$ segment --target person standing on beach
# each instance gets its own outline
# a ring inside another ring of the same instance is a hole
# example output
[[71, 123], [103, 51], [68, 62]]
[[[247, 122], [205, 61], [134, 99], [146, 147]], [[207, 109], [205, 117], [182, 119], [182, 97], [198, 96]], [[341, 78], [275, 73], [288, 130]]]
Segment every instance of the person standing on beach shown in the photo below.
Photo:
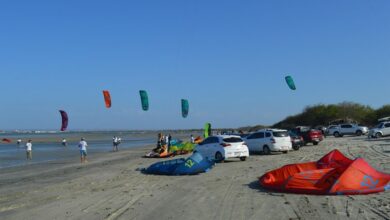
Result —
[[87, 145], [88, 147], [87, 143], [84, 138], [81, 138], [81, 141], [80, 141], [78, 146], [80, 151], [80, 159], [81, 163], [83, 163], [88, 162], [86, 156], [87, 158]]
[[118, 139], [115, 135], [113, 138], [113, 150], [111, 151], [115, 152], [118, 151]]
[[66, 147], [67, 146], [67, 142], [66, 139], [63, 139], [62, 141], [62, 145]]
[[25, 146], [26, 148], [26, 152], [27, 160], [32, 160], [32, 141], [30, 140], [29, 139]]
[[191, 137], [191, 143], [194, 144], [195, 142], [195, 140], [192, 134], [191, 135], [190, 139]]

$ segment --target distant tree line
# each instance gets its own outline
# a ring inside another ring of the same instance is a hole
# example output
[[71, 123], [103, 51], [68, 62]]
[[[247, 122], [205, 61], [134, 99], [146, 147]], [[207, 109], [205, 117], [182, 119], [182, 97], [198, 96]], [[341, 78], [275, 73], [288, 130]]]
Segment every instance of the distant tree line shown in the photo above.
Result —
[[358, 122], [359, 124], [363, 124], [368, 126], [372, 126], [378, 123], [378, 119], [385, 117], [390, 116], [390, 105], [384, 105], [378, 109], [374, 109], [367, 105], [362, 105], [357, 103], [351, 102], [343, 102], [338, 104], [329, 104], [331, 105], [320, 104], [309, 106], [304, 109], [302, 113], [296, 115], [290, 116], [279, 122], [273, 125], [272, 127], [289, 129], [298, 126], [308, 126], [313, 127], [322, 125], [323, 126], [328, 126], [332, 121], [341, 120], [349, 120]]

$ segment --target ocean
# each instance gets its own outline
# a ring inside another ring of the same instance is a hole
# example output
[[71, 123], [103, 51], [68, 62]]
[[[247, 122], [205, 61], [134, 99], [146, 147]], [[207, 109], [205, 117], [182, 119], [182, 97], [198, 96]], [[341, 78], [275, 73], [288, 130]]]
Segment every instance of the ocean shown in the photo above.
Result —
[[[11, 139], [11, 143], [0, 142], [0, 168], [19, 166], [27, 164], [40, 163], [55, 161], [61, 162], [71, 158], [79, 158], [79, 153], [78, 144], [81, 138], [84, 137], [88, 144], [88, 156], [90, 157], [97, 153], [112, 152], [112, 140], [113, 136], [117, 136], [121, 138], [122, 142], [119, 146], [119, 150], [156, 144], [157, 132], [151, 131], [102, 131], [96, 132], [28, 132], [22, 133], [18, 132], [0, 133], [0, 141], [4, 138]], [[26, 158], [25, 145], [28, 139], [32, 140], [33, 148], [32, 146], [33, 158], [31, 161], [27, 161]], [[61, 144], [64, 137], [67, 141], [67, 146], [65, 147]], [[16, 144], [18, 139], [23, 140], [20, 145]]]

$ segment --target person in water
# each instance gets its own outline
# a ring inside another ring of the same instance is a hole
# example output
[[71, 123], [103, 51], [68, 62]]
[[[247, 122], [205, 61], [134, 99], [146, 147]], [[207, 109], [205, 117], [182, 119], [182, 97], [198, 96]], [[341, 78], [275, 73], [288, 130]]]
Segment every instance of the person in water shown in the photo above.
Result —
[[80, 141], [78, 146], [80, 151], [80, 159], [81, 163], [89, 162], [87, 160], [87, 147], [88, 145], [84, 138], [81, 138], [81, 141]]
[[32, 160], [32, 141], [30, 140], [29, 139], [25, 146], [26, 148], [26, 154], [27, 160]]
[[67, 142], [66, 139], [63, 139], [62, 141], [62, 145], [66, 147], [67, 146]]

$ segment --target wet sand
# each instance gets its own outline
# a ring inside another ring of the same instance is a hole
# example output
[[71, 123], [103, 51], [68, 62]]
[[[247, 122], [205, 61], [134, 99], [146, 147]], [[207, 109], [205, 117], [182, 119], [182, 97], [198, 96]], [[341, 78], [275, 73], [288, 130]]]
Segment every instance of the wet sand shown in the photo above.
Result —
[[41, 164], [3, 169], [0, 170], [0, 219], [7, 219], [201, 219], [390, 219], [390, 192], [369, 195], [349, 196], [321, 196], [299, 195], [270, 192], [259, 187], [257, 178], [267, 171], [286, 164], [316, 160], [333, 149], [338, 149], [351, 158], [362, 156], [374, 167], [390, 174], [390, 139], [368, 141], [365, 137], [350, 137], [338, 138], [328, 137], [317, 146], [307, 146], [287, 154], [276, 154], [268, 156], [253, 155], [244, 162], [234, 160], [216, 165], [210, 172], [194, 176], [167, 176], [145, 175], [137, 170], [163, 159], [148, 159], [140, 157], [154, 146], [149, 146], [112, 153], [96, 154], [86, 165], [80, 165], [77, 158], [57, 164]]

